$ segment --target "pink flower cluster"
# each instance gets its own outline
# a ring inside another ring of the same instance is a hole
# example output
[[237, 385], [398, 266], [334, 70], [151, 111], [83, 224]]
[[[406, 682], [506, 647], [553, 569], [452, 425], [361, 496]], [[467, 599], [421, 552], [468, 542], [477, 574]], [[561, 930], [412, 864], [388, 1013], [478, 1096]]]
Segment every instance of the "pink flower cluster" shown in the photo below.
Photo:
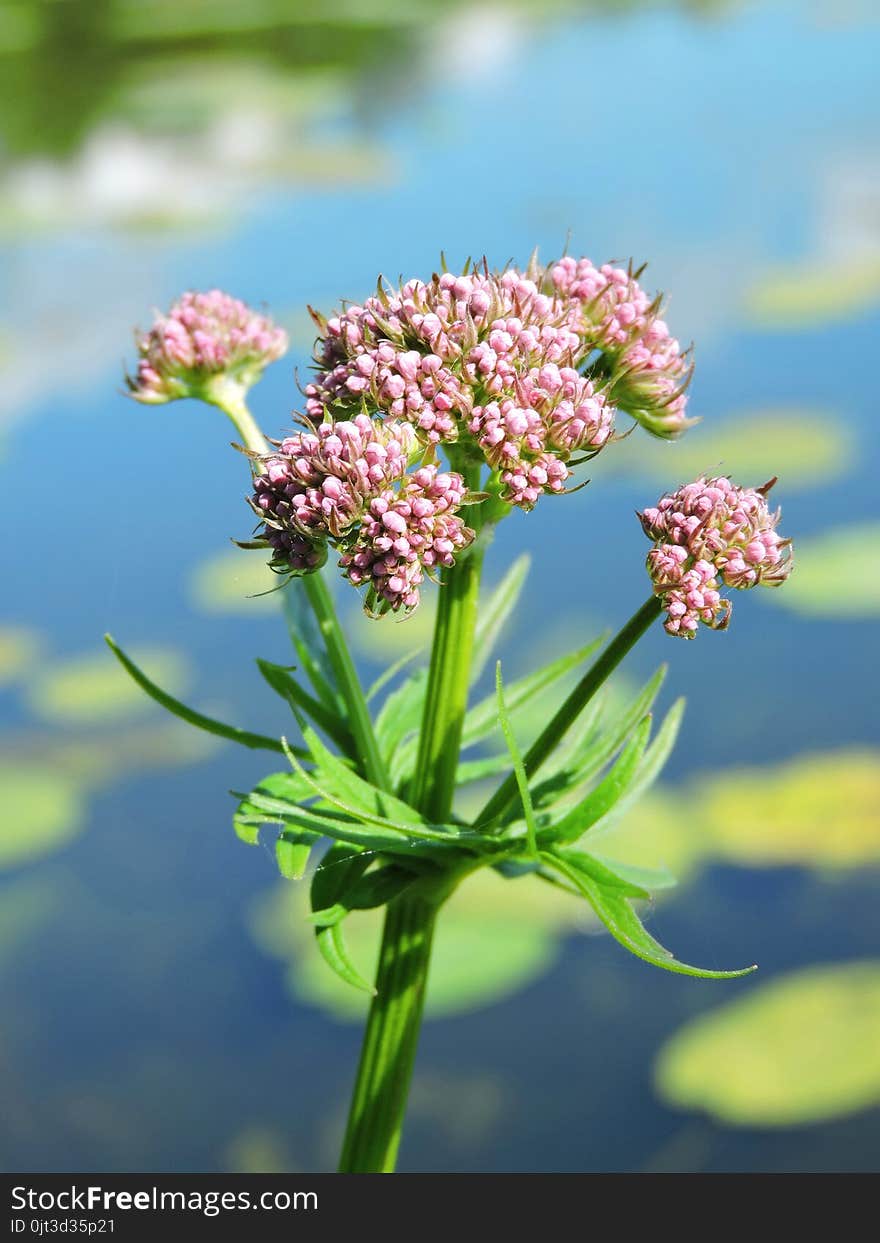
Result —
[[743, 590], [757, 585], [778, 586], [787, 578], [792, 567], [790, 541], [781, 538], [775, 530], [781, 513], [769, 511], [766, 497], [775, 480], [758, 489], [740, 488], [727, 477], [700, 478], [666, 496], [639, 515], [644, 531], [654, 543], [646, 562], [657, 595], [661, 597], [667, 614], [666, 632], [685, 638], [693, 638], [701, 621], [712, 629], [724, 629], [729, 621], [732, 603], [720, 595], [721, 586]]
[[329, 320], [315, 314], [321, 332], [315, 377], [305, 390], [308, 412], [313, 419], [355, 408], [410, 422], [425, 445], [435, 445], [472, 437], [501, 479], [503, 499], [529, 509], [542, 494], [563, 491], [574, 455], [592, 456], [611, 439], [616, 406], [622, 408], [658, 435], [676, 435], [686, 426], [684, 389], [690, 366], [658, 314], [659, 301], [651, 302], [631, 273], [568, 258], [545, 270], [532, 261], [525, 273], [512, 267], [495, 274], [485, 268], [435, 275], [427, 282], [411, 279], [396, 289], [382, 287], [361, 305], [349, 305]]
[[575, 453], [583, 451], [585, 459], [596, 454], [607, 443], [613, 431], [614, 411], [605, 394], [593, 382], [573, 369], [549, 363], [531, 370], [516, 384], [514, 396], [491, 401], [475, 409], [468, 425], [489, 464], [499, 471], [506, 498], [523, 509], [531, 509], [543, 492], [561, 492], [570, 473], [567, 464]]
[[552, 267], [550, 275], [554, 288], [566, 297], [579, 303], [586, 333], [612, 360], [611, 399], [654, 434], [666, 438], [677, 436], [694, 422], [686, 417], [686, 391], [692, 371], [692, 365], [660, 315], [662, 298], [650, 299], [632, 272], [609, 264], [596, 268], [589, 259], [565, 257]]
[[365, 606], [370, 613], [412, 609], [419, 603], [419, 586], [426, 570], [453, 564], [454, 552], [470, 545], [475, 535], [456, 514], [466, 497], [461, 475], [439, 473], [437, 465], [423, 467], [410, 476], [406, 471], [417, 440], [411, 424], [395, 419], [375, 420], [361, 413], [350, 420], [327, 422], [292, 435], [278, 444], [277, 451], [258, 460], [251, 505], [261, 522], [261, 538], [274, 550], [273, 567], [282, 573], [309, 574], [326, 560], [328, 542], [341, 551], [340, 565], [352, 584], [368, 587]]
[[339, 563], [354, 586], [367, 586], [365, 606], [369, 613], [414, 609], [418, 604], [425, 571], [454, 564], [455, 554], [470, 545], [475, 535], [456, 513], [465, 498], [465, 487], [461, 476], [453, 472], [441, 473], [434, 464], [418, 469], [397, 492], [389, 488], [373, 498], [362, 521], [357, 538], [343, 554]]
[[167, 315], [158, 315], [151, 329], [136, 337], [139, 359], [137, 375], [127, 380], [131, 395], [141, 402], [157, 404], [188, 396], [206, 396], [206, 385], [216, 376], [226, 376], [248, 389], [258, 379], [265, 366], [281, 357], [288, 348], [287, 334], [269, 319], [255, 312], [244, 303], [218, 290], [203, 293], [186, 292], [171, 308]]

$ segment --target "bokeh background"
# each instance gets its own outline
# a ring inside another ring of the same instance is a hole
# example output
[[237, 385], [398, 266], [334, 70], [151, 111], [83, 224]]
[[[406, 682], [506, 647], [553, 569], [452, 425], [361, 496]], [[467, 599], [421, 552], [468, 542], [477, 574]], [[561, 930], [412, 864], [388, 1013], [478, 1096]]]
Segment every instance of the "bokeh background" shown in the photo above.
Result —
[[[590, 488], [505, 523], [488, 558], [490, 581], [524, 550], [533, 556], [530, 584], [500, 650], [510, 677], [626, 618], [645, 596], [644, 543], [632, 510], [702, 469], [724, 468], [752, 485], [777, 472], [786, 532], [797, 541], [797, 571], [785, 590], [738, 598], [731, 632], [684, 645], [653, 633], [625, 666], [619, 694], [668, 659], [668, 692], [688, 695], [686, 726], [660, 786], [605, 844], [620, 856], [672, 866], [682, 881], [648, 916], [652, 930], [686, 960], [727, 968], [758, 960], [759, 974], [724, 984], [671, 977], [628, 957], [575, 906], [536, 885], [475, 882], [450, 907], [441, 936], [402, 1163], [403, 1170], [868, 1170], [880, 1154], [880, 843], [875, 620], [880, 604], [876, 355], [880, 308], [880, 23], [874, 0], [570, 0], [556, 4], [351, 0], [328, 9], [288, 0], [3, 0], [0, 10], [0, 490], [5, 508], [0, 639], [0, 1098], [0, 1163], [6, 1170], [316, 1170], [332, 1168], [356, 1057], [361, 1003], [326, 975], [311, 946], [298, 886], [278, 880], [271, 844], [249, 849], [232, 835], [229, 788], [248, 789], [274, 761], [186, 731], [125, 683], [99, 639], [109, 629], [158, 679], [204, 708], [263, 731], [289, 729], [283, 706], [260, 681], [252, 658], [291, 659], [276, 598], [248, 598], [265, 583], [261, 562], [228, 542], [250, 531], [245, 475], [222, 418], [190, 403], [141, 409], [120, 394], [133, 328], [185, 287], [219, 287], [269, 308], [290, 330], [294, 349], [254, 393], [265, 431], [287, 429], [313, 339], [305, 309], [367, 294], [378, 274], [430, 274], [443, 247], [452, 264], [485, 252], [493, 263], [562, 251], [650, 262], [648, 284], [669, 291], [672, 328], [698, 345], [691, 409], [705, 421], [677, 446], [635, 435], [597, 460]], [[427, 637], [429, 608], [404, 625], [366, 623], [350, 590], [338, 599], [366, 677]], [[353, 950], [367, 970], [375, 928], [362, 916]]]

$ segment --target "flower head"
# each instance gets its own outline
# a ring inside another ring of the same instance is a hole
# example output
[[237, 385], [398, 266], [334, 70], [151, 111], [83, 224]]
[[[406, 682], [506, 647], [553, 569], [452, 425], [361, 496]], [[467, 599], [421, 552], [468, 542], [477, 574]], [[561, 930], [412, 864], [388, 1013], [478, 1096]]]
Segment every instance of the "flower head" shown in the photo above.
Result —
[[308, 414], [317, 421], [328, 411], [337, 418], [355, 409], [409, 422], [426, 447], [465, 440], [478, 448], [499, 477], [501, 498], [529, 510], [542, 494], [563, 492], [572, 467], [596, 453], [611, 440], [616, 409], [621, 407], [654, 433], [671, 437], [687, 427], [685, 392], [691, 366], [659, 315], [659, 299], [650, 300], [631, 271], [567, 258], [545, 269], [533, 260], [525, 271], [510, 267], [497, 274], [486, 267], [436, 274], [428, 281], [410, 280], [394, 289], [383, 285], [361, 305], [348, 305], [330, 319], [314, 314], [320, 330], [314, 378], [305, 389]]
[[339, 564], [354, 586], [367, 586], [365, 609], [373, 615], [403, 609], [408, 612], [418, 605], [425, 572], [454, 565], [455, 554], [471, 545], [475, 532], [466, 526], [457, 513], [465, 498], [465, 485], [461, 476], [454, 472], [442, 473], [435, 464], [419, 468], [398, 491], [385, 489], [371, 501], [356, 538], [343, 553]]
[[657, 505], [638, 514], [644, 530], [653, 543], [646, 562], [657, 595], [662, 599], [667, 615], [665, 626], [668, 633], [688, 638], [696, 634], [700, 621], [714, 629], [723, 629], [728, 624], [732, 603], [719, 595], [722, 587], [745, 589], [758, 585], [779, 586], [789, 575], [792, 563], [790, 541], [779, 537], [776, 528], [781, 511], [770, 512], [766, 497], [775, 480], [757, 489], [737, 487], [728, 477], [700, 478], [661, 498]]
[[350, 420], [328, 422], [297, 432], [278, 443], [276, 451], [258, 460], [251, 506], [262, 522], [262, 536], [274, 552], [273, 565], [284, 572], [307, 573], [321, 564], [326, 557], [326, 540], [340, 540], [363, 517], [372, 499], [403, 478], [416, 438], [410, 425], [392, 420], [381, 422], [359, 414]]
[[242, 302], [218, 290], [205, 293], [186, 292], [171, 308], [167, 315], [158, 315], [150, 331], [137, 335], [139, 361], [136, 377], [128, 377], [128, 387], [134, 399], [145, 403], [158, 404], [185, 397], [196, 396], [210, 399], [211, 384], [220, 379], [232, 381], [244, 391], [257, 381], [265, 367], [282, 356], [289, 346], [286, 333]]

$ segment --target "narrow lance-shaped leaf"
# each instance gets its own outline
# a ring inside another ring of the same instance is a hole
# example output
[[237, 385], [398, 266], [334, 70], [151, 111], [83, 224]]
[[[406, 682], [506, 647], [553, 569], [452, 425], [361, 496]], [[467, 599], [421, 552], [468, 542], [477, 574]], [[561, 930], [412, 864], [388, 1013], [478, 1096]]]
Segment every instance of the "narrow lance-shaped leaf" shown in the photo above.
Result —
[[617, 890], [598, 884], [582, 871], [554, 853], [544, 851], [541, 857], [548, 866], [561, 872], [588, 901], [614, 938], [634, 955], [653, 965], [675, 973], [702, 978], [719, 979], [740, 977], [756, 970], [755, 966], [733, 971], [722, 971], [697, 968], [680, 962], [647, 932], [632, 907], [629, 900]]
[[304, 876], [312, 847], [319, 839], [317, 834], [305, 832], [293, 832], [285, 828], [281, 832], [276, 841], [276, 859], [281, 875], [286, 879], [300, 880]]
[[[316, 870], [312, 880], [310, 898], [313, 911], [322, 911], [334, 906], [370, 865], [370, 857], [354, 847], [338, 844], [330, 848]], [[345, 942], [340, 919], [329, 925], [316, 927], [316, 940], [319, 951], [327, 964], [346, 984], [369, 993], [375, 993], [373, 987], [364, 979], [351, 959]]]
[[345, 755], [352, 759], [357, 759], [356, 748], [347, 724], [338, 707], [333, 710], [328, 709], [324, 704], [307, 693], [294, 678], [291, 670], [268, 661], [258, 658], [256, 663], [267, 684], [288, 703], [297, 718], [304, 713], [336, 743]]
[[[280, 740], [223, 723], [194, 710], [173, 697], [153, 682], [147, 676], [116, 644], [110, 635], [105, 634], [105, 641], [110, 649], [129, 674], [147, 694], [168, 711], [192, 725], [209, 733], [231, 740], [251, 749], [263, 749], [284, 753], [284, 748]], [[299, 749], [299, 756], [304, 757], [306, 753]]]
[[[579, 649], [551, 662], [539, 670], [509, 684], [505, 691], [505, 699], [508, 712], [512, 712], [529, 702], [533, 697], [562, 678], [571, 670], [584, 661], [604, 641], [601, 637]], [[489, 695], [468, 711], [465, 717], [462, 734], [462, 749], [479, 741], [493, 731], [497, 722], [497, 701], [495, 695]]]
[[636, 775], [649, 738], [652, 717], [646, 715], [640, 723], [615, 763], [594, 790], [559, 821], [547, 830], [546, 837], [560, 843], [574, 842], [593, 825], [604, 817], [624, 794]]
[[681, 698], [672, 705], [654, 739], [648, 748], [631, 782], [619, 799], [590, 829], [591, 841], [602, 835], [616, 822], [620, 815], [636, 802], [659, 776], [674, 746], [680, 727], [685, 705], [685, 699]]
[[507, 713], [503, 688], [501, 661], [496, 663], [496, 687], [498, 720], [509, 751], [518, 786], [527, 828], [527, 840], [529, 852], [534, 857], [538, 856], [537, 837], [537, 827], [526, 775], [521, 755]]
[[329, 751], [318, 736], [307, 726], [304, 731], [304, 737], [315, 764], [315, 781], [321, 782], [324, 788], [347, 809], [370, 818], [378, 819], [383, 824], [393, 824], [395, 819], [402, 826], [425, 826], [424, 818], [418, 812], [403, 801], [373, 785], [351, 770]]
[[334, 673], [312, 610], [309, 605], [304, 585], [301, 580], [291, 579], [284, 587], [281, 593], [283, 611], [292, 643], [299, 659], [318, 697], [328, 710], [344, 711], [342, 698], [337, 692]]
[[623, 744], [639, 721], [649, 712], [665, 678], [666, 666], [661, 666], [623, 711], [594, 739], [588, 740], [588, 744], [580, 754], [570, 757], [563, 781], [559, 773], [533, 787], [533, 798], [537, 807], [550, 807], [559, 798], [571, 794], [579, 787], [592, 780], [603, 768]]
[[375, 732], [384, 760], [390, 765], [394, 765], [400, 745], [405, 738], [416, 731], [420, 724], [427, 684], [427, 671], [419, 670], [410, 677], [387, 697], [375, 721]]
[[507, 751], [496, 755], [460, 762], [456, 774], [456, 785], [460, 787], [478, 781], [507, 772], [510, 768], [510, 757]]
[[477, 681], [492, 653], [501, 631], [514, 609], [521, 593], [530, 567], [530, 558], [525, 554], [515, 560], [502, 579], [486, 600], [481, 603], [475, 631], [471, 669], [471, 684]]
[[402, 656], [385, 670], [371, 685], [366, 693], [366, 700], [369, 704], [380, 692], [390, 682], [413, 660], [424, 650], [420, 647]]

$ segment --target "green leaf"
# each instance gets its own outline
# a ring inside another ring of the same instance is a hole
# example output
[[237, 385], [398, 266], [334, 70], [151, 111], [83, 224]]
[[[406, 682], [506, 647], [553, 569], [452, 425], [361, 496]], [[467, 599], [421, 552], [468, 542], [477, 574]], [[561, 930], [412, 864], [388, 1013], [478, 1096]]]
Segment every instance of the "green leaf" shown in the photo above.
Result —
[[541, 857], [548, 866], [561, 872], [587, 900], [613, 937], [634, 955], [653, 965], [672, 972], [700, 978], [719, 979], [740, 977], [756, 970], [755, 966], [733, 971], [719, 971], [696, 968], [680, 962], [647, 932], [627, 899], [620, 890], [599, 884], [564, 858], [552, 852], [542, 852]]
[[500, 633], [515, 607], [521, 593], [530, 565], [530, 558], [524, 554], [513, 563], [501, 581], [485, 601], [481, 603], [475, 631], [471, 670], [471, 685], [477, 681], [492, 653]]
[[[284, 753], [284, 749], [280, 740], [225, 724], [189, 708], [153, 683], [115, 643], [110, 634], [104, 634], [105, 642], [125, 669], [147, 694], [167, 710], [190, 724], [207, 732], [233, 741], [252, 749], [265, 749]], [[306, 754], [300, 750], [301, 757]]]
[[416, 874], [394, 863], [367, 871], [347, 893], [344, 900], [346, 907], [350, 910], [366, 910], [383, 906], [392, 901], [419, 879]]
[[404, 826], [425, 826], [425, 820], [416, 810], [403, 801], [371, 784], [349, 768], [330, 752], [313, 730], [306, 726], [304, 730], [304, 737], [315, 766], [315, 780], [338, 801], [338, 806], [346, 805], [346, 809], [373, 819], [379, 818], [382, 823], [392, 823], [394, 819]]
[[532, 793], [535, 806], [541, 808], [549, 807], [561, 797], [569, 796], [576, 790], [594, 779], [624, 743], [634, 728], [650, 710], [665, 677], [666, 666], [661, 666], [625, 709], [595, 738], [587, 738], [587, 745], [567, 761], [566, 767], [534, 787]]
[[388, 683], [392, 681], [402, 670], [424, 650], [421, 646], [403, 656], [392, 664], [372, 683], [365, 696], [366, 702], [370, 703]]
[[677, 887], [678, 882], [674, 874], [665, 867], [651, 868], [633, 865], [599, 854], [592, 853], [592, 858], [608, 867], [622, 879], [651, 893], [661, 890]]
[[334, 843], [326, 852], [314, 872], [310, 888], [310, 899], [312, 910], [317, 911], [333, 906], [370, 866], [372, 856], [355, 846]]
[[459, 787], [491, 777], [507, 773], [510, 768], [510, 757], [508, 751], [493, 756], [460, 762], [456, 775], [456, 783]]
[[[399, 771], [399, 756], [401, 745], [407, 737], [417, 731], [421, 721], [427, 685], [427, 670], [419, 670], [387, 697], [375, 723], [375, 732], [382, 756], [391, 769], [393, 779]], [[416, 750], [413, 746], [411, 750], [410, 767]]]
[[318, 837], [315, 833], [294, 833], [284, 828], [276, 841], [276, 858], [281, 875], [287, 879], [300, 880], [304, 876], [311, 850]]
[[556, 856], [563, 859], [569, 864], [598, 885], [617, 891], [624, 896], [640, 899], [648, 899], [651, 895], [645, 888], [624, 877], [621, 873], [587, 852], [574, 849], [561, 849], [555, 851]]
[[636, 775], [650, 735], [651, 717], [645, 715], [627, 743], [616, 762], [597, 786], [581, 802], [547, 830], [546, 837], [560, 843], [575, 842], [592, 826], [604, 818], [626, 792]]
[[319, 951], [327, 964], [336, 975], [354, 988], [373, 993], [374, 989], [360, 974], [348, 954], [341, 925], [346, 909], [341, 901], [346, 892], [354, 885], [370, 865], [371, 857], [356, 847], [338, 844], [329, 849], [313, 875], [310, 891], [310, 900], [313, 913], [326, 915], [331, 909], [341, 906], [344, 912], [327, 925], [316, 927], [316, 939]]
[[[505, 697], [507, 711], [512, 712], [521, 707], [541, 691], [554, 683], [587, 658], [604, 641], [601, 637], [583, 647], [551, 662], [543, 668], [512, 683], [506, 688]], [[486, 697], [469, 710], [465, 717], [462, 734], [462, 750], [473, 745], [495, 730], [498, 721], [497, 698], [494, 694]]]
[[341, 923], [335, 923], [329, 926], [317, 929], [316, 938], [320, 953], [333, 972], [346, 983], [357, 989], [375, 995], [375, 989], [360, 973], [349, 956], [343, 934]]
[[346, 721], [338, 704], [332, 710], [307, 693], [291, 675], [291, 670], [260, 658], [256, 662], [262, 675], [270, 687], [280, 696], [287, 701], [297, 719], [304, 713], [335, 742], [342, 752], [350, 758], [357, 760], [356, 748]]
[[509, 750], [520, 796], [527, 828], [527, 840], [529, 853], [534, 857], [538, 856], [537, 839], [537, 826], [522, 756], [520, 752], [507, 714], [503, 687], [501, 661], [496, 663], [496, 687], [498, 720]]
[[618, 817], [638, 800], [656, 780], [665, 765], [677, 738], [686, 702], [681, 697], [672, 705], [654, 739], [646, 751], [634, 777], [612, 806], [605, 811], [600, 819], [593, 822], [590, 836], [594, 839], [611, 827]]
[[336, 682], [331, 662], [301, 579], [291, 579], [280, 592], [283, 611], [289, 634], [297, 655], [319, 698], [329, 710], [340, 710], [341, 698], [337, 693]]

